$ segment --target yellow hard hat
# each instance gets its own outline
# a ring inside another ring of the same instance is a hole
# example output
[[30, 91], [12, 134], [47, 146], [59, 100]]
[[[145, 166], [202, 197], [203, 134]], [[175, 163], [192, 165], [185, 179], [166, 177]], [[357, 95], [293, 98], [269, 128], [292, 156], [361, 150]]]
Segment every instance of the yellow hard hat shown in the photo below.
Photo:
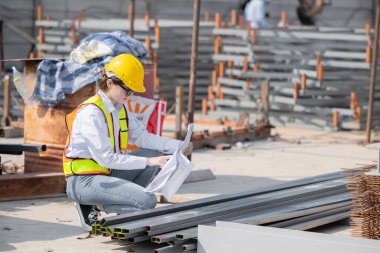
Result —
[[135, 57], [129, 54], [120, 54], [112, 59], [109, 63], [105, 65], [105, 69], [108, 77], [115, 76], [121, 80], [127, 87], [135, 92], [142, 93], [146, 91], [144, 84], [144, 69], [140, 61]]

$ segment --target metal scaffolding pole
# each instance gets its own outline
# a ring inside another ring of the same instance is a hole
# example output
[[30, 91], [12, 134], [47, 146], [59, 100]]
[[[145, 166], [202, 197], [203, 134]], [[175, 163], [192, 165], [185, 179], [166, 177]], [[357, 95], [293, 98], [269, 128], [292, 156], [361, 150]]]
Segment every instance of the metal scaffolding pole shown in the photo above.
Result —
[[129, 10], [130, 26], [129, 33], [130, 37], [133, 37], [134, 35], [134, 27], [135, 11], [135, 0], [131, 0], [129, 8], [130, 8]]
[[4, 56], [3, 39], [3, 22], [4, 24], [3, 20], [0, 20], [0, 78], [2, 78], [2, 73], [3, 75], [2, 71], [4, 70], [4, 64], [3, 59], [4, 61]]
[[194, 11], [192, 39], [191, 63], [190, 72], [189, 90], [188, 109], [188, 123], [193, 123], [194, 119], [194, 107], [196, 80], [196, 67], [198, 50], [199, 24], [200, 8], [201, 0], [194, 0]]
[[370, 88], [369, 92], [368, 111], [367, 117], [366, 134], [366, 139], [367, 143], [371, 143], [372, 118], [373, 114], [374, 96], [376, 80], [377, 70], [378, 45], [379, 36], [380, 16], [380, 0], [378, 0], [377, 3], [376, 12], [375, 29], [375, 33], [373, 47], [373, 51], [371, 67], [371, 73]]
[[[193, 123], [194, 119], [194, 107], [195, 95], [196, 79], [197, 75], [196, 71], [197, 61], [198, 50], [199, 30], [200, 10], [201, 0], [194, 0], [193, 26], [192, 37], [191, 63], [190, 68], [189, 92], [188, 105], [188, 124]], [[190, 161], [191, 159], [191, 153], [188, 157]]]

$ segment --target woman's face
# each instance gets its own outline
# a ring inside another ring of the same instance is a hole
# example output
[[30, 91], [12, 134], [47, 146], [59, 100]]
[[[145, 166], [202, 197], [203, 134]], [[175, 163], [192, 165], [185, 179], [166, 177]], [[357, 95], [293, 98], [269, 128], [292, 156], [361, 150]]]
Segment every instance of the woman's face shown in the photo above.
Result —
[[124, 85], [113, 81], [112, 79], [108, 79], [107, 82], [108, 90], [108, 94], [107, 94], [113, 104], [118, 104], [116, 103], [122, 104], [126, 103], [129, 96], [133, 95], [133, 91], [129, 89]]

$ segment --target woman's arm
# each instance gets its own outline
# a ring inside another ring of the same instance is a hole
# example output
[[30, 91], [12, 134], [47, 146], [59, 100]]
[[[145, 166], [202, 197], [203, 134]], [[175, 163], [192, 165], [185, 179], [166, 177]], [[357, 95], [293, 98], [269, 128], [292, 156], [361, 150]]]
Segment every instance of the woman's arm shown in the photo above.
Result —
[[144, 148], [148, 149], [157, 150], [163, 153], [168, 154], [173, 154], [178, 147], [180, 145], [181, 141], [165, 137], [159, 136], [149, 133], [146, 129], [144, 125], [131, 115], [129, 118], [129, 143]]

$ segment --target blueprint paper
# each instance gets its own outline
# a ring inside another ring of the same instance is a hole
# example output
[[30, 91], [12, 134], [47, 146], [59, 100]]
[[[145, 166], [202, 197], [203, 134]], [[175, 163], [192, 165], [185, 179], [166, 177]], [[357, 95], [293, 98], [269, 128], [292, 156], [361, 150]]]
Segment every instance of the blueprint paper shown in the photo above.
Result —
[[190, 142], [193, 130], [193, 124], [188, 124], [188, 131], [184, 141], [180, 145], [166, 164], [152, 182], [148, 185], [144, 191], [149, 193], [160, 192], [166, 199], [170, 200], [178, 189], [183, 183], [188, 175], [194, 167], [194, 163], [188, 160], [186, 156], [183, 155], [182, 150], [186, 148]]

